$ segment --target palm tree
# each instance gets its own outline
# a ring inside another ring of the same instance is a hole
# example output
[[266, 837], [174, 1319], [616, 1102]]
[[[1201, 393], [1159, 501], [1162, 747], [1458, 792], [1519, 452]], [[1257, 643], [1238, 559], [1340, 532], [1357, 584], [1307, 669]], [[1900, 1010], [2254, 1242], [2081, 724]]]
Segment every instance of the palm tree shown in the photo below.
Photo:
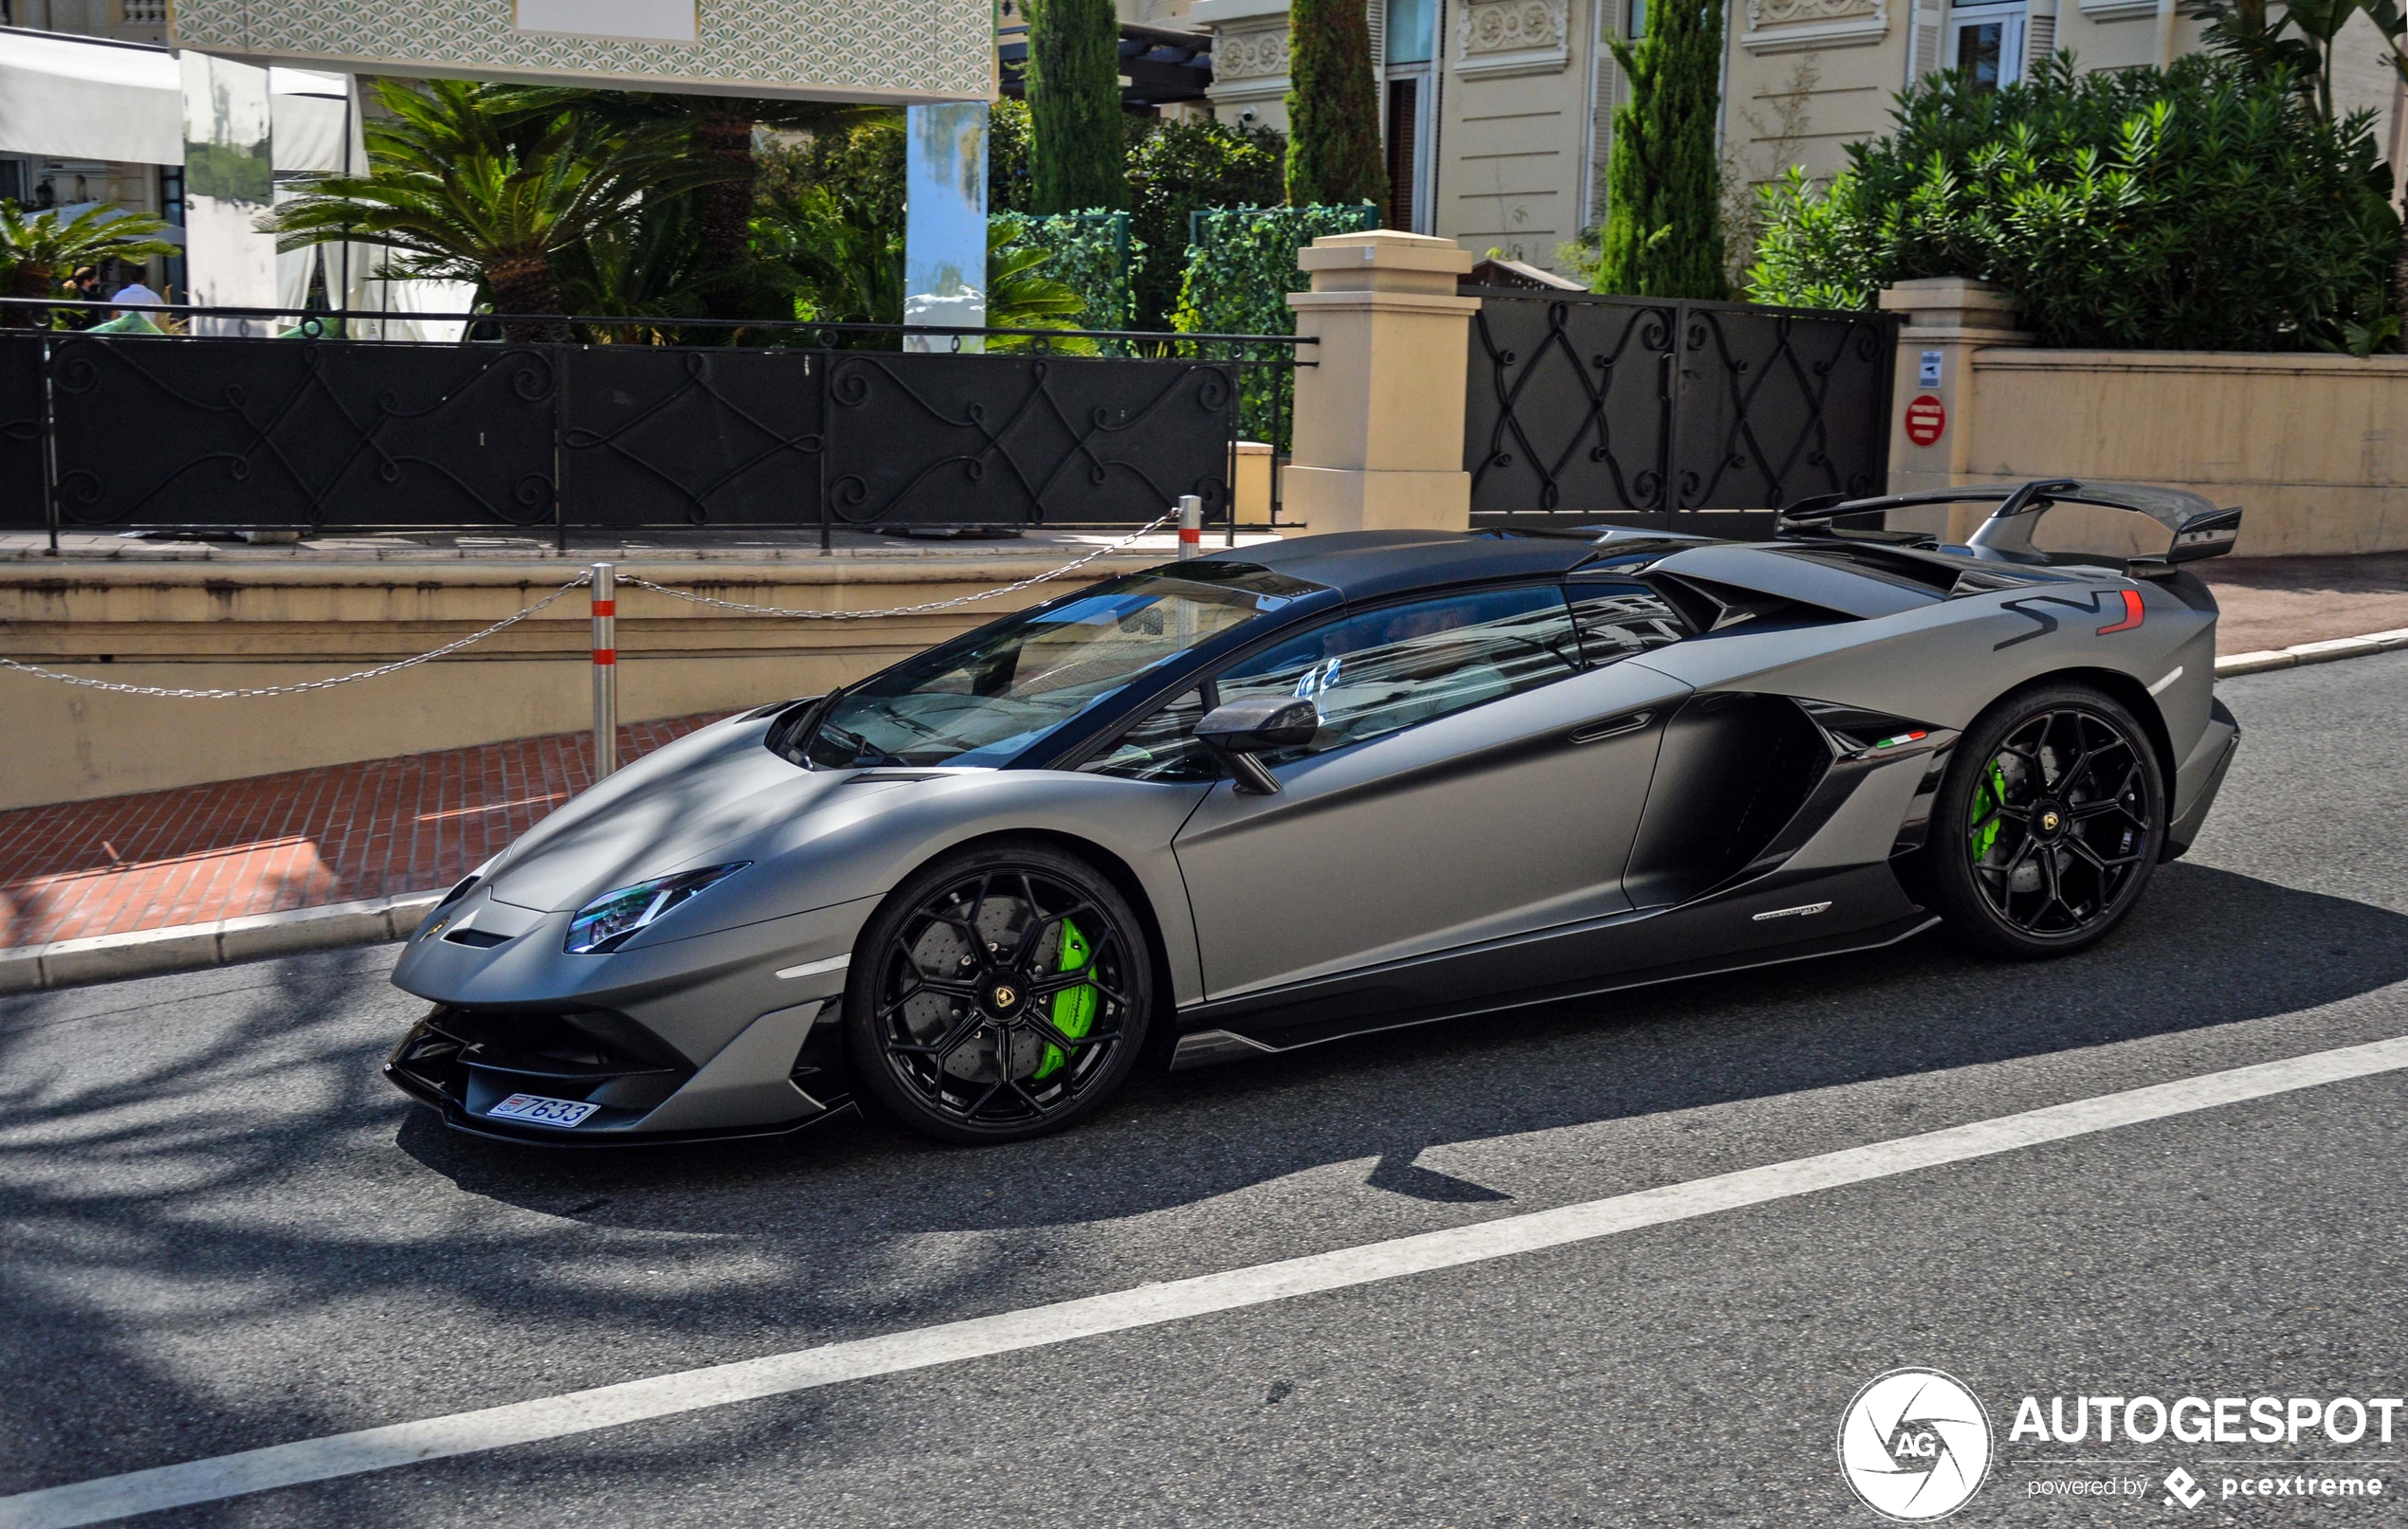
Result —
[[684, 134], [693, 162], [714, 172], [697, 195], [700, 268], [710, 274], [701, 288], [709, 318], [723, 319], [753, 318], [757, 284], [746, 280], [762, 167], [755, 155], [756, 128], [838, 131], [895, 114], [892, 108], [847, 103], [667, 93], [598, 91], [555, 86], [504, 87], [497, 96], [519, 110], [537, 112], [575, 110], [631, 133], [671, 128]]
[[[563, 314], [552, 257], [630, 220], [647, 197], [674, 195], [712, 182], [722, 173], [687, 155], [681, 133], [660, 128], [625, 132], [583, 111], [529, 109], [521, 94], [484, 84], [437, 80], [417, 88], [388, 82], [379, 91], [392, 117], [369, 130], [370, 173], [365, 176], [322, 175], [271, 215], [282, 250], [346, 241], [374, 245], [397, 252], [392, 266], [407, 276], [476, 282], [499, 314], [540, 317]], [[508, 338], [523, 340], [565, 334], [558, 323], [505, 322]]]
[[[169, 226], [155, 215], [131, 212], [106, 204], [92, 207], [69, 220], [54, 209], [29, 213], [13, 202], [0, 200], [0, 279], [9, 296], [31, 299], [58, 297], [61, 275], [85, 264], [98, 265], [106, 260], [137, 261], [176, 253], [177, 246], [158, 237]], [[0, 308], [0, 327], [49, 327], [49, 314], [41, 308]]]
[[[1073, 287], [1043, 273], [1041, 268], [1053, 258], [1051, 250], [1023, 242], [1029, 228], [1019, 220], [1006, 217], [990, 220], [986, 324], [994, 328], [1070, 330], [1083, 326], [1086, 299]], [[990, 336], [983, 348], [994, 353], [1023, 353], [1040, 349], [1053, 354], [1085, 355], [1099, 354], [1095, 340], [1083, 337], [1067, 337], [1057, 340], [1039, 336]]]

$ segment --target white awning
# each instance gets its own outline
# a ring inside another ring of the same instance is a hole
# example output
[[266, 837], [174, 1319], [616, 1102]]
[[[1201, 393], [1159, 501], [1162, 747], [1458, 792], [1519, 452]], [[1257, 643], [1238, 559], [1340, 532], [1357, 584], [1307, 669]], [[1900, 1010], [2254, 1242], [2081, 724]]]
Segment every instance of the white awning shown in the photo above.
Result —
[[273, 66], [268, 72], [272, 120], [272, 162], [276, 172], [342, 172], [346, 133], [350, 115], [348, 76]]
[[10, 30], [0, 33], [0, 151], [55, 157], [173, 165], [185, 162], [180, 70], [169, 49]]

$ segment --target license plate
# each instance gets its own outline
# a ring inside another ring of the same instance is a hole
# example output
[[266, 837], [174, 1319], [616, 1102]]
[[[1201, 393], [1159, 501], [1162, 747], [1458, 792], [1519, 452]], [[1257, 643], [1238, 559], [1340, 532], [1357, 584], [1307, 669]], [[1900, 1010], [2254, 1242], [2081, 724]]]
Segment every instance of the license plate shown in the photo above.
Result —
[[565, 1101], [520, 1093], [507, 1097], [488, 1111], [489, 1118], [513, 1119], [530, 1123], [563, 1128], [575, 1127], [597, 1110], [600, 1106], [588, 1102]]

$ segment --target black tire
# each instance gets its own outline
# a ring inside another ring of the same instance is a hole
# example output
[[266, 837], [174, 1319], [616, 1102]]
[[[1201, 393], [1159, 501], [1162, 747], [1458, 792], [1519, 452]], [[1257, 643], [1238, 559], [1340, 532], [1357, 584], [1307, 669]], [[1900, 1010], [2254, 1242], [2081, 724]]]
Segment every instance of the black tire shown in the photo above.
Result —
[[1924, 872], [1938, 910], [1955, 933], [1990, 953], [2028, 959], [2070, 954], [2098, 942], [2126, 917], [2140, 897], [2162, 853], [2167, 821], [2165, 782], [2158, 756], [2143, 725], [2114, 698], [2086, 684], [2043, 683], [2005, 697], [1972, 723], [1957, 744], [1933, 810]]
[[1018, 1140], [1067, 1127], [1096, 1113], [1121, 1089], [1143, 1052], [1154, 1003], [1154, 967], [1139, 916], [1107, 878], [1078, 857], [1042, 844], [1003, 843], [942, 858], [890, 893], [866, 929], [849, 966], [845, 1022], [850, 1058], [863, 1095], [907, 1128], [944, 1141], [969, 1143]]

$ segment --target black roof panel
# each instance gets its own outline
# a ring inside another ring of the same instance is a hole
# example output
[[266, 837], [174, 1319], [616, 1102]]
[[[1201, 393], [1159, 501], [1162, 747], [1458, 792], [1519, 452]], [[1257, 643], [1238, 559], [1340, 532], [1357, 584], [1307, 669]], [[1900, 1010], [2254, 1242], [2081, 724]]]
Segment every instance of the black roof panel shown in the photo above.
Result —
[[1432, 531], [1370, 531], [1310, 536], [1273, 543], [1268, 542], [1211, 555], [1211, 559], [1249, 563], [1338, 590], [1349, 602], [1457, 584], [1562, 573], [1596, 549], [1584, 538]]

